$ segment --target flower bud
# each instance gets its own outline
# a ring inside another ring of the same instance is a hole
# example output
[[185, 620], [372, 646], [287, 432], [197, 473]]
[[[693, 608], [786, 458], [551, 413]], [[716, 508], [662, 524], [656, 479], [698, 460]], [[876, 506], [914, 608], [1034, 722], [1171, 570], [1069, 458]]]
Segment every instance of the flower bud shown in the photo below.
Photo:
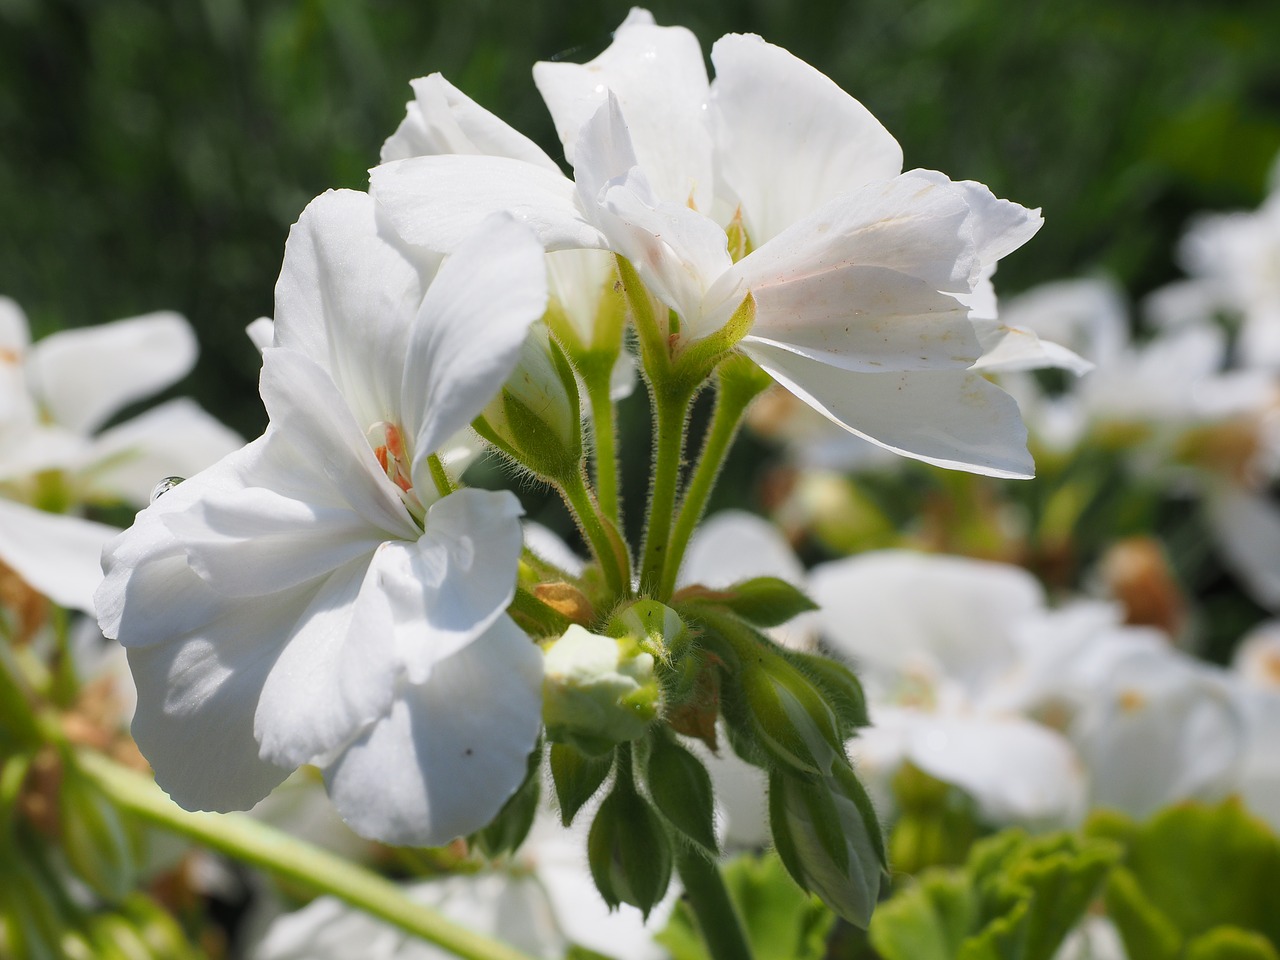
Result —
[[866, 928], [877, 900], [886, 860], [880, 828], [867, 794], [847, 763], [840, 763], [825, 777], [796, 776], [782, 771], [771, 773], [769, 805], [770, 825], [775, 846], [786, 869], [802, 888], [819, 896], [833, 911], [860, 928]]
[[541, 477], [556, 480], [579, 470], [582, 455], [581, 416], [577, 386], [573, 373], [558, 344], [551, 339], [545, 323], [532, 325], [523, 344], [516, 369], [473, 425], [484, 438]]
[[617, 638], [596, 635], [575, 624], [544, 650], [544, 720], [549, 740], [572, 745], [588, 755], [600, 756], [618, 744], [640, 737], [657, 712], [662, 698], [654, 673], [654, 658], [629, 637]]
[[588, 838], [588, 862], [597, 888], [611, 908], [625, 902], [637, 907], [646, 915], [665, 893], [670, 880], [673, 858], [670, 840], [661, 819], [651, 806], [635, 789], [629, 776], [620, 776], [613, 790], [602, 804], [593, 822]]
[[819, 688], [781, 656], [769, 649], [767, 640], [760, 638], [757, 647], [741, 660], [735, 682], [727, 685], [723, 712], [734, 736], [735, 747], [766, 768], [784, 767], [796, 772], [826, 776], [835, 764], [846, 762], [839, 719]]

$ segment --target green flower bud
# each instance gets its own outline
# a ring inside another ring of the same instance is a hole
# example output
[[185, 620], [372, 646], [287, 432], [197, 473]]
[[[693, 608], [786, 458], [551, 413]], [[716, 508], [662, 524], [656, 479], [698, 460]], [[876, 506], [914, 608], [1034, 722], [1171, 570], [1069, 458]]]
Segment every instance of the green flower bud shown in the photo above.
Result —
[[770, 825], [775, 847], [787, 870], [802, 888], [819, 896], [834, 912], [859, 927], [866, 929], [877, 900], [886, 862], [882, 834], [868, 796], [850, 767], [845, 763], [837, 764], [830, 775], [821, 777], [795, 776], [786, 772], [771, 773], [769, 805]]
[[602, 896], [612, 909], [622, 902], [640, 908], [646, 915], [665, 893], [670, 880], [673, 858], [670, 839], [661, 819], [651, 806], [635, 789], [628, 775], [619, 775], [617, 783], [598, 811], [588, 837], [588, 860], [593, 878]]
[[768, 646], [768, 641], [761, 636], [755, 650], [741, 660], [735, 683], [729, 684], [724, 701], [724, 714], [734, 736], [735, 749], [745, 750], [748, 759], [770, 768], [785, 767], [797, 772], [826, 776], [836, 764], [846, 762], [839, 720], [820, 688]]
[[846, 666], [826, 656], [785, 650], [781, 653], [791, 664], [802, 672], [822, 693], [825, 700], [835, 713], [839, 725], [840, 739], [845, 742], [857, 729], [870, 725], [870, 721], [863, 689], [856, 675]]
[[711, 779], [703, 763], [669, 736], [657, 735], [652, 738], [646, 769], [646, 782], [649, 795], [657, 809], [674, 828], [712, 857], [719, 851], [714, 828], [714, 795]]
[[615, 638], [596, 635], [575, 624], [544, 650], [544, 720], [549, 740], [575, 746], [584, 753], [596, 756], [606, 753], [617, 744], [641, 737], [658, 710], [662, 699], [654, 673], [654, 658], [631, 637]]
[[473, 425], [484, 438], [541, 477], [556, 480], [578, 471], [582, 457], [581, 416], [577, 386], [573, 373], [559, 346], [550, 336], [546, 324], [536, 323], [531, 327], [523, 344], [517, 368]]

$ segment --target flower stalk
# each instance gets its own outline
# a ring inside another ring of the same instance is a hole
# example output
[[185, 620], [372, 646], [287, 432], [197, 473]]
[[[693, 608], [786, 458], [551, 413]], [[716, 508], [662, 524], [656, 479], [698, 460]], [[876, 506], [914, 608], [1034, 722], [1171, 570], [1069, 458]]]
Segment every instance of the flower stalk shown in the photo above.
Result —
[[529, 956], [499, 941], [475, 933], [408, 899], [395, 884], [361, 867], [241, 814], [190, 813], [174, 805], [151, 780], [93, 752], [81, 751], [75, 756], [81, 772], [117, 806], [156, 826], [175, 832], [234, 858], [319, 893], [335, 896], [352, 906], [468, 960], [530, 960]]

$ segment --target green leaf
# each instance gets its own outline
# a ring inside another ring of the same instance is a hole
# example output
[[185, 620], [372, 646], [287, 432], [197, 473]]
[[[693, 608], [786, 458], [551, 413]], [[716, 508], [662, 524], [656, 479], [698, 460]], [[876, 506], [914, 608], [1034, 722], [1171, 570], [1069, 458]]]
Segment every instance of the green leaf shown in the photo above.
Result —
[[566, 827], [570, 826], [577, 813], [596, 793], [610, 772], [613, 762], [613, 752], [603, 757], [588, 756], [569, 744], [553, 743], [549, 751], [549, 761], [560, 812], [562, 824]]
[[952, 960], [975, 925], [977, 906], [969, 881], [960, 871], [930, 870], [921, 875], [918, 881], [898, 893], [877, 909], [869, 928], [870, 943], [885, 960]]
[[1262, 822], [1249, 815], [1236, 800], [1212, 806], [1190, 803], [1167, 809], [1133, 833], [1124, 861], [1149, 904], [1170, 920], [1185, 937], [1194, 936], [1223, 925], [1260, 932], [1273, 943], [1280, 942], [1280, 911], [1277, 907], [1276, 892], [1280, 890], [1280, 843]]
[[1185, 956], [1186, 960], [1280, 960], [1280, 955], [1273, 944], [1262, 935], [1232, 927], [1215, 927], [1191, 941], [1188, 945]]
[[[816, 898], [805, 893], [797, 887], [776, 855], [766, 854], [761, 856], [742, 856], [724, 866], [723, 875], [729, 895], [740, 917], [755, 960], [821, 960], [827, 954], [827, 942], [837, 918]], [[678, 904], [666, 928], [654, 938], [673, 955], [674, 960], [710, 960], [692, 912], [684, 902]]]
[[718, 851], [714, 825], [714, 795], [710, 777], [703, 763], [666, 734], [652, 737], [646, 771], [646, 781], [650, 797], [660, 813], [681, 833], [708, 854], [715, 855]]
[[717, 591], [716, 595], [717, 601], [751, 624], [764, 628], [780, 625], [805, 612], [817, 609], [817, 605], [795, 586], [777, 577], [766, 576], [749, 579], [735, 584], [721, 593]]
[[1130, 956], [1164, 960], [1173, 960], [1178, 956], [1183, 937], [1173, 922], [1146, 898], [1133, 874], [1124, 867], [1117, 867], [1110, 876], [1105, 896], [1107, 912], [1119, 931]]

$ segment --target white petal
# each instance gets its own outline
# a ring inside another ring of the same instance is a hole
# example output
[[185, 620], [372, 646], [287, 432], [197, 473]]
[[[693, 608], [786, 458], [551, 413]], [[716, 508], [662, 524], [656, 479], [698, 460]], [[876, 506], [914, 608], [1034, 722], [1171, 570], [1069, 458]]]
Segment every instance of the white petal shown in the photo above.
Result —
[[972, 214], [969, 223], [978, 256], [984, 266], [994, 263], [1026, 243], [1044, 224], [1039, 209], [1028, 209], [1015, 202], [998, 198], [983, 184], [973, 181], [954, 181], [937, 171], [917, 169], [907, 173], [912, 176], [960, 191], [968, 205]]
[[34, 407], [29, 421], [20, 414], [8, 422], [0, 421], [0, 479], [22, 482], [29, 480], [32, 474], [44, 470], [71, 470], [82, 462], [91, 443], [84, 435], [57, 425], [43, 425], [36, 422]]
[[897, 373], [856, 373], [842, 370], [763, 343], [751, 342], [743, 350], [792, 393], [839, 425], [889, 450], [936, 465], [998, 477], [1021, 478], [1032, 477], [1035, 467], [1026, 448], [1026, 430], [1014, 399], [976, 374], [950, 371], [920, 371]]
[[416, 543], [385, 543], [373, 559], [373, 570], [395, 628], [400, 661], [413, 683], [422, 683], [436, 664], [475, 640], [501, 616], [514, 595], [516, 571], [522, 540], [519, 503], [512, 493], [462, 489], [436, 502], [427, 510], [426, 531]]
[[974, 318], [973, 322], [982, 345], [983, 353], [972, 369], [988, 372], [1004, 372], [1054, 368], [1064, 369], [1078, 376], [1090, 372], [1095, 365], [1064, 346], [1042, 339], [1031, 329], [1012, 326], [993, 320]]
[[748, 337], [751, 342], [767, 343], [848, 370], [877, 371], [969, 368], [982, 351], [965, 307], [949, 294], [938, 292], [923, 280], [881, 267], [847, 264], [834, 268], [774, 279], [750, 287], [756, 301], [756, 321]]
[[58, 423], [81, 432], [91, 432], [123, 406], [153, 394], [182, 378], [193, 367], [198, 349], [195, 336], [186, 320], [176, 313], [160, 312], [88, 328], [60, 331], [42, 339], [31, 348], [28, 360], [28, 376], [33, 392]]
[[546, 258], [551, 295], [566, 315], [575, 333], [583, 345], [590, 347], [595, 341], [597, 315], [608, 284], [614, 280], [614, 257], [604, 250], [564, 250], [548, 254]]
[[939, 715], [927, 718], [913, 730], [907, 755], [911, 762], [938, 779], [959, 786], [974, 798], [984, 819], [999, 826], [1014, 823], [1062, 827], [1073, 822], [1084, 810], [1086, 772], [1067, 739], [1053, 730], [1019, 717], [993, 718]]
[[527, 756], [534, 746], [541, 723], [541, 656], [533, 642], [506, 617], [473, 643], [437, 665], [425, 685], [404, 685], [389, 715], [372, 726], [324, 772], [334, 805], [357, 833], [397, 845], [438, 846], [486, 825], [525, 778]]
[[85, 455], [88, 475], [81, 478], [89, 486], [88, 495], [121, 498], [138, 507], [145, 506], [157, 481], [168, 476], [190, 477], [243, 446], [244, 440], [188, 398], [179, 398], [153, 408], [138, 416], [105, 431], [94, 440]]
[[0, 423], [18, 419], [33, 423], [37, 415], [26, 383], [25, 364], [30, 340], [28, 324], [25, 314], [17, 303], [8, 297], [0, 296]]
[[371, 190], [391, 228], [405, 243], [443, 253], [450, 252], [468, 238], [489, 214], [505, 211], [528, 226], [547, 250], [608, 247], [598, 230], [585, 220], [577, 204], [573, 181], [542, 167], [507, 158], [447, 155], [415, 158], [384, 164], [371, 170]]
[[684, 27], [662, 27], [629, 18], [616, 32], [611, 46], [590, 63], [540, 62], [534, 66], [534, 79], [549, 108], [568, 160], [577, 166], [575, 151], [582, 128], [612, 92], [619, 99], [640, 163], [660, 199], [694, 207], [709, 213], [713, 191], [710, 134], [704, 117], [710, 88], [698, 39]]
[[[132, 734], [156, 773], [157, 783], [186, 809], [216, 810], [249, 809], [287, 776], [291, 769], [262, 760], [253, 733], [253, 719], [262, 686], [309, 594], [305, 591], [250, 601], [224, 601], [217, 617], [186, 636], [174, 635], [167, 642], [129, 649], [129, 660], [139, 695]], [[151, 611], [163, 615], [163, 607]]]
[[721, 177], [741, 205], [744, 222], [754, 246], [760, 246], [838, 194], [852, 191], [871, 181], [890, 179], [902, 171], [901, 147], [867, 109], [812, 66], [756, 36], [730, 34], [718, 40], [711, 51], [716, 73], [710, 105]]
[[524, 338], [532, 322], [542, 316], [549, 296], [544, 253], [528, 229], [510, 218], [500, 215], [488, 219], [442, 264], [423, 302], [412, 333], [399, 387], [404, 429], [414, 438], [412, 469], [415, 485], [422, 486], [424, 460], [478, 415], [514, 370]]
[[555, 533], [548, 528], [532, 521], [524, 521], [522, 525], [527, 549], [537, 557], [557, 567], [572, 577], [580, 577], [585, 567], [585, 561], [580, 557]]
[[393, 696], [395, 665], [392, 625], [381, 597], [374, 596], [381, 588], [368, 562], [358, 560], [334, 571], [321, 585], [307, 609], [300, 614], [288, 640], [265, 680], [254, 719], [254, 731], [263, 758], [287, 768], [310, 762], [340, 746], [388, 710]]
[[[959, 186], [906, 173], [889, 181], [875, 182], [851, 194], [842, 195], [824, 204], [813, 214], [793, 224], [733, 266], [734, 273], [754, 291], [797, 281], [811, 275], [855, 267], [879, 267], [918, 279], [936, 291], [969, 295], [982, 270], [970, 227], [971, 211]], [[781, 319], [758, 315], [756, 334], [769, 337], [768, 325]]]
[[1243, 582], [1251, 596], [1271, 609], [1280, 609], [1280, 509], [1268, 498], [1223, 483], [1212, 485], [1205, 500], [1208, 516], [1214, 532], [1216, 543], [1226, 562]]
[[423, 297], [424, 285], [416, 268], [378, 234], [374, 202], [367, 194], [344, 190], [327, 192], [312, 200], [290, 232], [276, 292], [274, 345], [301, 352], [331, 376], [364, 429], [381, 419], [394, 419], [409, 329]]
[[380, 158], [384, 162], [414, 157], [448, 154], [472, 154], [507, 157], [536, 165], [558, 173], [560, 168], [531, 140], [482, 107], [438, 73], [410, 81], [416, 98], [407, 105], [406, 116], [397, 130], [383, 145]]
[[377, 462], [365, 433], [370, 425], [358, 423], [332, 380], [304, 355], [282, 348], [265, 350], [260, 390], [271, 421], [272, 451], [253, 467], [261, 472], [256, 483], [292, 498], [337, 507], [346, 506], [389, 535], [409, 539], [416, 538], [417, 529], [393, 485]]
[[260, 353], [268, 347], [275, 345], [275, 339], [274, 320], [267, 317], [259, 317], [250, 323], [246, 328], [246, 333], [253, 345]]
[[1043, 591], [1033, 576], [1019, 567], [959, 557], [927, 555], [905, 551], [876, 551], [816, 566], [810, 573], [810, 593], [819, 604], [827, 638], [840, 653], [857, 661], [897, 675], [923, 659], [938, 664], [947, 675], [976, 682], [1003, 665], [1012, 653], [1015, 627], [1024, 619], [1040, 611], [1045, 603]]
[[100, 560], [104, 546], [120, 532], [117, 528], [72, 516], [44, 512], [0, 497], [0, 561], [18, 573], [29, 585], [61, 606], [94, 614], [93, 594], [103, 580]]

